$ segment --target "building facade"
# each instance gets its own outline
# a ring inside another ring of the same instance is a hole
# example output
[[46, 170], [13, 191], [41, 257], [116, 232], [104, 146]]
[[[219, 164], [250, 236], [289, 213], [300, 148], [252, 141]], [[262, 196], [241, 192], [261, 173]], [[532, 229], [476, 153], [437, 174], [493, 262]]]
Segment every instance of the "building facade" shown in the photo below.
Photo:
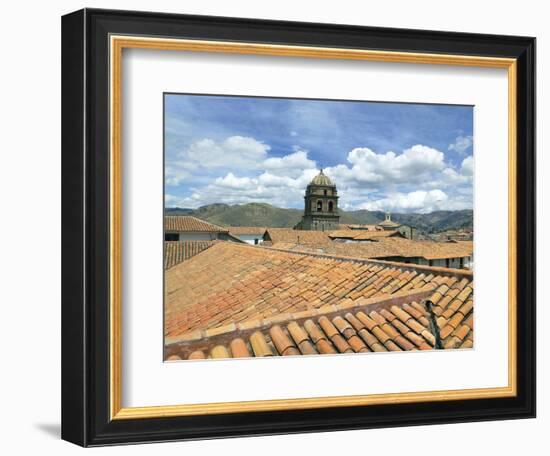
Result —
[[391, 219], [391, 215], [388, 211], [385, 216], [385, 220], [376, 225], [378, 229], [386, 231], [397, 231], [402, 234], [405, 238], [410, 239], [417, 239], [418, 235], [417, 229], [411, 226], [395, 222]]
[[304, 198], [305, 202], [304, 214], [301, 221], [295, 228], [302, 230], [307, 230], [324, 231], [335, 230], [339, 228], [339, 222], [340, 218], [338, 208], [338, 196], [336, 186], [322, 171], [313, 179], [307, 187]]
[[266, 227], [229, 227], [229, 233], [242, 241], [252, 245], [257, 245], [263, 242], [264, 233], [266, 232]]

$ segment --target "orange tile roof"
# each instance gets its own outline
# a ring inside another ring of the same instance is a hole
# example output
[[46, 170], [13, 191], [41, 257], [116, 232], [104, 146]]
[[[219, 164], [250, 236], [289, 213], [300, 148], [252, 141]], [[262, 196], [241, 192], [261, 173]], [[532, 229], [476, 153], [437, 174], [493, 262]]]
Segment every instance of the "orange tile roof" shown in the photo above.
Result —
[[231, 226], [229, 227], [228, 228], [230, 233], [235, 236], [242, 235], [263, 235], [265, 232], [267, 228], [265, 227], [257, 227], [235, 226]]
[[214, 241], [165, 241], [164, 246], [164, 266], [166, 270], [194, 256], [210, 247], [214, 244]]
[[165, 348], [165, 358], [171, 360], [264, 356], [276, 356], [425, 350], [434, 349], [435, 338], [431, 331], [428, 312], [422, 301], [429, 298], [434, 304], [433, 310], [444, 349], [473, 348], [473, 284], [468, 277], [437, 276], [421, 288], [368, 299], [358, 305], [343, 300], [340, 304], [315, 310], [277, 316], [261, 320], [228, 325], [215, 330], [197, 331], [170, 343]]
[[387, 231], [379, 231], [359, 230], [355, 230], [349, 229], [347, 230], [338, 230], [327, 232], [328, 236], [332, 239], [338, 239], [363, 240], [368, 240], [381, 237], [403, 237], [403, 235], [398, 231], [391, 230]]
[[330, 240], [326, 232], [319, 231], [297, 230], [286, 228], [267, 228], [266, 231], [265, 239], [272, 242], [274, 245], [281, 242], [303, 244], [320, 244], [330, 242]]
[[[339, 242], [334, 242], [316, 245], [286, 245], [286, 249], [296, 251], [312, 251], [316, 253], [322, 253], [338, 255], [347, 257], [364, 258], [388, 258], [393, 257], [410, 258], [421, 257], [427, 260], [434, 259], [457, 258], [471, 256], [473, 252], [473, 243], [458, 243], [412, 240], [396, 236], [378, 237], [372, 238], [377, 242], [347, 244]], [[278, 248], [277, 244], [272, 247]]]
[[374, 231], [380, 231], [384, 230], [376, 225], [356, 224], [340, 224], [340, 229], [345, 230], [351, 229], [352, 230]]
[[228, 229], [202, 220], [192, 216], [165, 216], [165, 231], [170, 232], [208, 232], [227, 233]]
[[452, 285], [460, 282], [462, 289], [471, 283], [472, 273], [465, 271], [369, 260], [353, 259], [291, 252], [233, 243], [219, 242], [200, 254], [166, 271], [165, 332], [168, 342], [197, 337], [201, 339], [226, 332], [228, 327], [241, 331], [248, 328], [261, 326], [265, 320], [272, 321], [295, 319], [303, 312], [310, 316], [333, 310], [349, 309], [369, 303], [371, 298], [386, 298], [404, 292], [405, 298], [415, 291], [430, 291], [442, 285], [448, 286], [439, 293], [447, 297]]

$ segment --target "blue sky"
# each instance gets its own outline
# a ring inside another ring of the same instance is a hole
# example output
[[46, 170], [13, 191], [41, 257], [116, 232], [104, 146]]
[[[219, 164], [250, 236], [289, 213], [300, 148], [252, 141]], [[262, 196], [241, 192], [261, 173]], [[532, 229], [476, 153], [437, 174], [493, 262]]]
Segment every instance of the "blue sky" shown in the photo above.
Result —
[[249, 202], [263, 202], [282, 207], [302, 208], [305, 186], [321, 168], [333, 179], [339, 190], [341, 207], [346, 210], [365, 209], [398, 212], [429, 212], [440, 209], [459, 209], [472, 208], [473, 140], [473, 107], [467, 106], [316, 100], [165, 94], [165, 203], [167, 207], [196, 207], [213, 203], [243, 204]]

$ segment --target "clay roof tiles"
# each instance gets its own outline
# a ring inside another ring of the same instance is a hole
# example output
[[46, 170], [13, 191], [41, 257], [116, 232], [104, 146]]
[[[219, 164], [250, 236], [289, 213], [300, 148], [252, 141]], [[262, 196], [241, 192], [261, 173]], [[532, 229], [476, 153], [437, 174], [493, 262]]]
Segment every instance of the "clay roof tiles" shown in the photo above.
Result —
[[165, 231], [170, 232], [208, 232], [227, 233], [228, 229], [202, 220], [192, 216], [165, 216]]
[[166, 241], [164, 244], [164, 266], [166, 270], [194, 256], [210, 247], [214, 244], [214, 241]]
[[228, 228], [230, 233], [235, 236], [242, 235], [263, 235], [265, 232], [267, 228], [265, 227], [258, 227], [236, 226], [231, 226], [229, 227]]
[[325, 244], [331, 242], [326, 232], [318, 231], [296, 230], [289, 228], [266, 228], [266, 240], [271, 241], [273, 245], [280, 243], [311, 244], [316, 245]]
[[422, 303], [426, 299], [432, 300], [443, 344], [447, 348], [468, 348], [473, 346], [473, 289], [472, 274], [464, 271], [402, 265], [395, 263], [345, 259], [320, 255], [302, 254], [222, 242], [166, 272], [166, 358], [197, 359], [226, 355], [230, 357], [344, 353], [378, 351], [424, 350], [433, 348], [435, 339], [430, 329], [427, 311]]
[[[317, 253], [322, 253], [359, 258], [382, 258], [397, 257], [408, 258], [421, 257], [428, 260], [435, 259], [455, 258], [471, 256], [473, 252], [473, 243], [460, 243], [425, 241], [412, 240], [397, 236], [388, 236], [370, 238], [377, 242], [352, 243], [348, 244], [340, 242], [335, 242], [315, 244], [296, 244], [292, 246], [287, 243], [284, 249], [298, 251], [311, 251]], [[273, 248], [278, 248], [278, 244], [273, 244]]]
[[[342, 309], [321, 315], [303, 313], [298, 315], [290, 316], [290, 320], [282, 321], [271, 320], [256, 321], [254, 325], [231, 328], [226, 332], [210, 338], [196, 334], [196, 339], [184, 340], [167, 346], [166, 357], [176, 357], [176, 359], [194, 359], [215, 358], [220, 350], [220, 341], [229, 357], [256, 356], [289, 356], [317, 354], [384, 352], [429, 350], [434, 348], [435, 338], [430, 330], [428, 313], [424, 306], [415, 300], [392, 305], [388, 298], [382, 298], [378, 307], [375, 301], [361, 308]], [[465, 315], [458, 311], [453, 314], [452, 322], [438, 322], [443, 345], [445, 349], [468, 348], [473, 347], [473, 312], [471, 308]]]
[[358, 230], [349, 229], [345, 230], [339, 230], [331, 231], [327, 233], [330, 239], [367, 240], [386, 237], [404, 237], [401, 233], [397, 231], [380, 231]]

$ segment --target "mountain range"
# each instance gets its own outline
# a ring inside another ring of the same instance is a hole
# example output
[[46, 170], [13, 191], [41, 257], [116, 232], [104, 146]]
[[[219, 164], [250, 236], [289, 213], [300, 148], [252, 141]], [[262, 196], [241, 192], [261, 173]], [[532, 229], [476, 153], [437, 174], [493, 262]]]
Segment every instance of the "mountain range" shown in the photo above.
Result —
[[[301, 219], [303, 211], [298, 209], [279, 208], [265, 203], [250, 203], [240, 205], [214, 204], [203, 206], [196, 209], [184, 208], [165, 208], [165, 215], [191, 215], [214, 224], [225, 226], [253, 226], [292, 227], [298, 223]], [[473, 210], [458, 210], [456, 211], [435, 211], [427, 214], [411, 213], [391, 213], [392, 220], [404, 224], [412, 226], [424, 233], [434, 233], [452, 229], [473, 229]], [[376, 224], [385, 219], [385, 212], [364, 210], [348, 211], [340, 210], [340, 222], [346, 224]]]

